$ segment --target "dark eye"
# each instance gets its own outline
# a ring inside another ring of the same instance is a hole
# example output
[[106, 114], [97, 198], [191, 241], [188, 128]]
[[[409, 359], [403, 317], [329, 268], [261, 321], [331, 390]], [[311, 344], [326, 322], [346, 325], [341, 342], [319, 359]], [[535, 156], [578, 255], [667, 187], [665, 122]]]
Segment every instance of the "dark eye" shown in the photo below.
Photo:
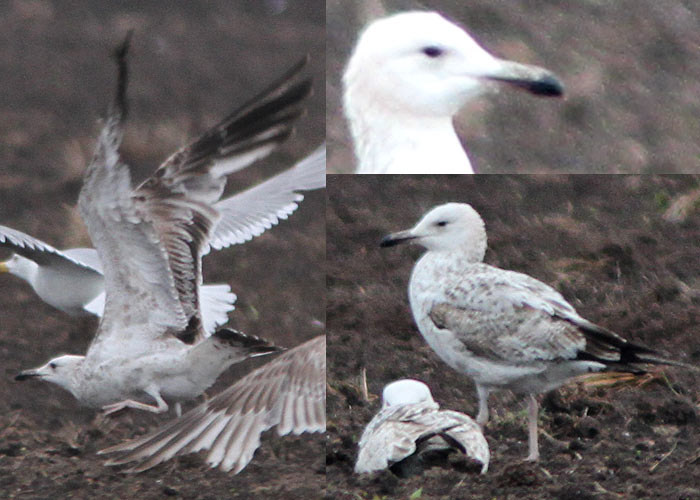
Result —
[[436, 58], [440, 56], [445, 52], [442, 48], [434, 46], [429, 46], [422, 49], [423, 54], [431, 58]]
[[437, 226], [442, 227], [446, 226], [449, 223], [446, 221], [440, 221], [436, 223]]
[[56, 363], [53, 363], [53, 362], [49, 364], [50, 368], [52, 369], [56, 369], [56, 365], [57, 367]]

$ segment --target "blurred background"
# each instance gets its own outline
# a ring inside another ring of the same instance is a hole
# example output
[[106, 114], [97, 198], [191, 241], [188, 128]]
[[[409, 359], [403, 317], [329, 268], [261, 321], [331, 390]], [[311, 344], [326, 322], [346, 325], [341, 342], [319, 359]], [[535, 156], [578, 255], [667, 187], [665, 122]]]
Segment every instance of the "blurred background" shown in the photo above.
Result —
[[[75, 207], [83, 173], [116, 84], [116, 70], [109, 54], [130, 29], [134, 30], [130, 55], [130, 110], [122, 152], [136, 183], [146, 177], [171, 153], [192, 140], [272, 82], [307, 53], [311, 57], [306, 72], [316, 86], [294, 136], [267, 160], [229, 178], [227, 193], [239, 190], [282, 170], [314, 149], [325, 137], [325, 101], [323, 93], [325, 49], [324, 1], [310, 0], [167, 2], [13, 0], [0, 3], [0, 224], [24, 231], [58, 248], [90, 244]], [[291, 439], [291, 448], [266, 442], [250, 466], [239, 477], [208, 470], [196, 456], [139, 476], [126, 476], [103, 466], [95, 451], [155, 427], [173, 416], [128, 413], [106, 422], [95, 420], [96, 411], [80, 408], [71, 395], [57, 387], [38, 383], [20, 384], [11, 380], [20, 369], [34, 367], [61, 353], [85, 353], [98, 321], [72, 318], [44, 304], [23, 280], [0, 274], [0, 497], [33, 498], [110, 493], [118, 498], [162, 498], [163, 494], [178, 494], [192, 498], [236, 498], [254, 491], [260, 498], [311, 497], [324, 484], [321, 436]], [[228, 325], [291, 347], [324, 331], [325, 305], [325, 193], [309, 193], [294, 216], [254, 241], [209, 255], [203, 263], [205, 283], [229, 283], [239, 298]], [[213, 394], [259, 364], [260, 360], [229, 372], [209, 393]], [[1, 261], [11, 254], [0, 247]]]
[[700, 3], [692, 0], [583, 0], [571, 3], [548, 0], [471, 0], [467, 2], [459, 0], [361, 0], [354, 2], [327, 0], [328, 53], [326, 90], [328, 111], [329, 173], [353, 173], [355, 162], [341, 107], [340, 79], [359, 32], [369, 19], [395, 12], [419, 7], [436, 10], [466, 29], [487, 50], [498, 57], [543, 66], [555, 72], [566, 85], [565, 99], [543, 99], [506, 89], [497, 95], [487, 94], [466, 106], [454, 122], [478, 173], [677, 173], [700, 172]]

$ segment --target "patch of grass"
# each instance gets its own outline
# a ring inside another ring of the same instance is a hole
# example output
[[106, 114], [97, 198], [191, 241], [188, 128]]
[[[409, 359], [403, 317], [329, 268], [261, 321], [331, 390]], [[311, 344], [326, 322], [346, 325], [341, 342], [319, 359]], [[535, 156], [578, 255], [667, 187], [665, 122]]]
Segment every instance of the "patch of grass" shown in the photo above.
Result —
[[422, 487], [412, 493], [409, 497], [409, 500], [414, 500], [422, 497]]
[[671, 198], [669, 194], [665, 191], [660, 191], [654, 194], [654, 203], [658, 211], [665, 211], [669, 207], [671, 202]]

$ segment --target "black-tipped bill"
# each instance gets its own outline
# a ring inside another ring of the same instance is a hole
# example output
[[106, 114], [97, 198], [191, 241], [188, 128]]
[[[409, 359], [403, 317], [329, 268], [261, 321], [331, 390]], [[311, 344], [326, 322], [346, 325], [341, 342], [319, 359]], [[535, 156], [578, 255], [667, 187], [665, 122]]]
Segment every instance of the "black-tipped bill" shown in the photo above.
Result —
[[403, 243], [417, 238], [408, 232], [401, 232], [397, 233], [390, 234], [382, 238], [379, 245], [382, 248], [395, 246], [402, 243]]
[[489, 77], [489, 79], [495, 81], [507, 84], [519, 88], [535, 95], [547, 97], [558, 97], [564, 95], [564, 86], [561, 81], [551, 74], [547, 74], [537, 79], [528, 79], [501, 77]]
[[38, 377], [39, 375], [36, 371], [32, 370], [28, 371], [24, 371], [15, 376], [14, 380], [19, 381], [23, 381], [31, 378]]

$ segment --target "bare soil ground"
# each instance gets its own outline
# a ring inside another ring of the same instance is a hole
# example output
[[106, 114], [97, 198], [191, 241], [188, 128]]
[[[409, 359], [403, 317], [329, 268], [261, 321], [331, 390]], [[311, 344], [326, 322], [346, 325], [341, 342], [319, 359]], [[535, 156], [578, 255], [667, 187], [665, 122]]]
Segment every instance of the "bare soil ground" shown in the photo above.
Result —
[[[89, 244], [74, 209], [82, 176], [115, 84], [115, 68], [108, 55], [129, 29], [134, 29], [131, 56], [131, 112], [122, 154], [134, 168], [135, 181], [141, 180], [174, 150], [188, 142], [266, 85], [307, 53], [312, 56], [307, 73], [315, 79], [316, 91], [294, 138], [266, 162], [232, 178], [229, 189], [242, 188], [285, 167], [317, 146], [325, 137], [323, 81], [325, 46], [324, 2], [317, 0], [298, 2], [273, 1], [149, 2], [14, 0], [0, 5], [0, 223], [27, 232], [59, 248]], [[103, 466], [95, 451], [145, 432], [171, 417], [127, 413], [114, 419], [96, 418], [96, 412], [79, 408], [74, 398], [55, 386], [12, 381], [18, 370], [36, 366], [61, 353], [83, 353], [93, 336], [96, 320], [70, 318], [42, 303], [25, 282], [5, 274], [0, 280], [0, 497], [24, 499], [65, 498], [319, 498], [325, 484], [324, 439], [319, 435], [265, 440], [249, 467], [235, 477], [208, 468], [198, 456], [183, 458], [136, 476]], [[230, 283], [239, 298], [230, 325], [282, 345], [291, 347], [322, 332], [325, 315], [325, 195], [312, 192], [289, 221], [251, 242], [205, 258], [205, 281]], [[226, 375], [211, 391], [211, 395], [257, 365], [248, 363]], [[0, 260], [10, 255], [3, 249]]]
[[[522, 462], [527, 453], [526, 412], [523, 400], [507, 392], [491, 395], [491, 407], [495, 415], [484, 431], [493, 455], [489, 472], [482, 476], [457, 459], [429, 467], [419, 476], [401, 480], [389, 472], [361, 477], [352, 474], [359, 435], [378, 409], [383, 385], [399, 378], [412, 377], [426, 382], [442, 407], [476, 415], [477, 401], [472, 382], [445, 365], [428, 347], [414, 325], [407, 299], [407, 284], [413, 264], [422, 251], [417, 247], [378, 248], [384, 234], [411, 227], [431, 207], [451, 200], [471, 203], [484, 218], [489, 236], [488, 264], [527, 273], [557, 288], [584, 317], [679, 360], [700, 366], [700, 293], [700, 222], [696, 216], [680, 225], [669, 224], [661, 216], [669, 199], [698, 185], [694, 176], [458, 176], [333, 176], [329, 177], [327, 221], [329, 371], [327, 469], [329, 499], [409, 498], [440, 499], [695, 499], [700, 498], [700, 465], [699, 373], [676, 368], [659, 368], [632, 383], [595, 387], [577, 381], [541, 398], [540, 441], [542, 460], [535, 465]], [[358, 378], [363, 367], [367, 370], [371, 401], [362, 399]]]
[[[437, 10], [466, 28], [487, 50], [500, 57], [546, 67], [558, 74], [567, 87], [565, 99], [542, 99], [504, 88], [497, 96], [491, 92], [467, 106], [456, 120], [457, 128], [478, 173], [674, 173], [700, 172], [700, 128], [696, 125], [700, 109], [700, 58], [696, 57], [700, 39], [700, 3], [693, 0], [639, 0], [559, 2], [548, 0], [507, 1], [503, 0], [383, 0], [389, 13], [419, 7]], [[328, 49], [326, 90], [328, 101], [329, 173], [352, 173], [355, 163], [340, 106], [340, 77], [361, 26], [376, 13], [379, 0], [328, 0]]]

